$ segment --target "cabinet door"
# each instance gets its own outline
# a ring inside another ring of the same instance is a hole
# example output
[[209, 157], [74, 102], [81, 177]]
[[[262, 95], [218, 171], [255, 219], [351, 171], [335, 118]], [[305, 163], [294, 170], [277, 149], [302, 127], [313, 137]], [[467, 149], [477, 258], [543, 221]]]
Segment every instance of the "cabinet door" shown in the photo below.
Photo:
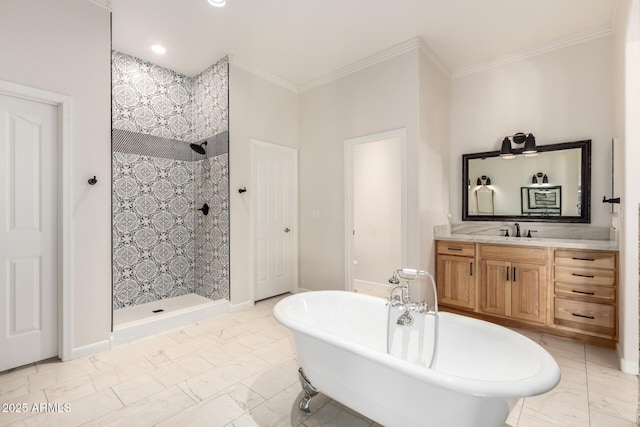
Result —
[[480, 290], [480, 308], [482, 312], [500, 315], [510, 315], [511, 308], [510, 305], [510, 289], [511, 263], [505, 261], [487, 260], [481, 260]]
[[444, 255], [438, 255], [437, 276], [437, 281], [438, 299], [440, 304], [472, 309], [475, 308], [474, 275], [474, 271], [473, 258]]
[[533, 264], [519, 263], [512, 263], [511, 291], [511, 316], [518, 319], [543, 323], [545, 322], [546, 312], [548, 271], [546, 266]]

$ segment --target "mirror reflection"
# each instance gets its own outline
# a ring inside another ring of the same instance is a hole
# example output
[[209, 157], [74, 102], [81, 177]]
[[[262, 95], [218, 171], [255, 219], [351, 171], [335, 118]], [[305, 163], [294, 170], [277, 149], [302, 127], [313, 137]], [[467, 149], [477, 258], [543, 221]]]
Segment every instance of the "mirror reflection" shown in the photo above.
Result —
[[518, 152], [514, 159], [502, 159], [498, 151], [463, 155], [463, 201], [463, 220], [507, 220], [561, 222], [589, 222], [590, 146], [590, 140], [537, 147], [538, 155], [534, 157], [527, 157]]

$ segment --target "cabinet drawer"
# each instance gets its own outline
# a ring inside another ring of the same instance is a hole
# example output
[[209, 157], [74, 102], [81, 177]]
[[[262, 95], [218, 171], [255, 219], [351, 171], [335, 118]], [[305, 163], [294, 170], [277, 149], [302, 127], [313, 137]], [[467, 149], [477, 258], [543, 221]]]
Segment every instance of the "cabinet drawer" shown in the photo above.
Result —
[[598, 286], [557, 282], [555, 284], [555, 295], [568, 297], [581, 298], [591, 300], [599, 300], [603, 302], [611, 302], [615, 301], [615, 288], [607, 286]]
[[555, 298], [555, 309], [554, 314], [555, 320], [555, 324], [591, 332], [613, 336], [615, 335], [615, 307], [612, 305], [559, 298]]
[[581, 268], [575, 268], [559, 266], [555, 266], [555, 280], [565, 282], [583, 284], [613, 286], [615, 282], [615, 271], [611, 270], [604, 270]]
[[446, 241], [437, 241], [437, 253], [442, 254], [455, 255], [462, 256], [475, 257], [475, 244], [473, 243], [456, 242]]
[[554, 257], [555, 264], [572, 267], [600, 268], [609, 269], [615, 269], [615, 253], [600, 251], [588, 251], [566, 250], [556, 250]]
[[548, 258], [548, 248], [530, 247], [516, 247], [508, 245], [486, 245], [484, 244], [480, 246], [480, 254], [481, 258], [490, 259], [496, 259], [514, 262], [541, 263], [546, 263]]

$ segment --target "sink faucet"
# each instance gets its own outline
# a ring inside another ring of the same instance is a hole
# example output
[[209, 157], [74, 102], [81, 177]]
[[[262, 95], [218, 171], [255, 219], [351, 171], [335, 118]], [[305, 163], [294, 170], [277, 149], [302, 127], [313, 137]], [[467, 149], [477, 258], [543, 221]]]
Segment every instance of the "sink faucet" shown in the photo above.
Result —
[[519, 223], [516, 223], [514, 224], [516, 231], [515, 237], [521, 237], [520, 227]]

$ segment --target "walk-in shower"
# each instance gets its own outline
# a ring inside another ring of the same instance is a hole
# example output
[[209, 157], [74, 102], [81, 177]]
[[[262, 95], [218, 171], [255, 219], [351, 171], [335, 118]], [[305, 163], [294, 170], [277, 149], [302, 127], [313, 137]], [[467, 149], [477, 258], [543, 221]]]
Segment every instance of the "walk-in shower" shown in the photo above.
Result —
[[[145, 324], [147, 332], [156, 333], [159, 323], [167, 323], [172, 314], [185, 314], [189, 321], [195, 320], [193, 313], [199, 310], [209, 316], [229, 300], [228, 119], [228, 61], [225, 57], [195, 77], [188, 77], [114, 50], [112, 57], [113, 243], [113, 290], [114, 336], [129, 326]], [[136, 333], [128, 332], [126, 337], [135, 338]]]

